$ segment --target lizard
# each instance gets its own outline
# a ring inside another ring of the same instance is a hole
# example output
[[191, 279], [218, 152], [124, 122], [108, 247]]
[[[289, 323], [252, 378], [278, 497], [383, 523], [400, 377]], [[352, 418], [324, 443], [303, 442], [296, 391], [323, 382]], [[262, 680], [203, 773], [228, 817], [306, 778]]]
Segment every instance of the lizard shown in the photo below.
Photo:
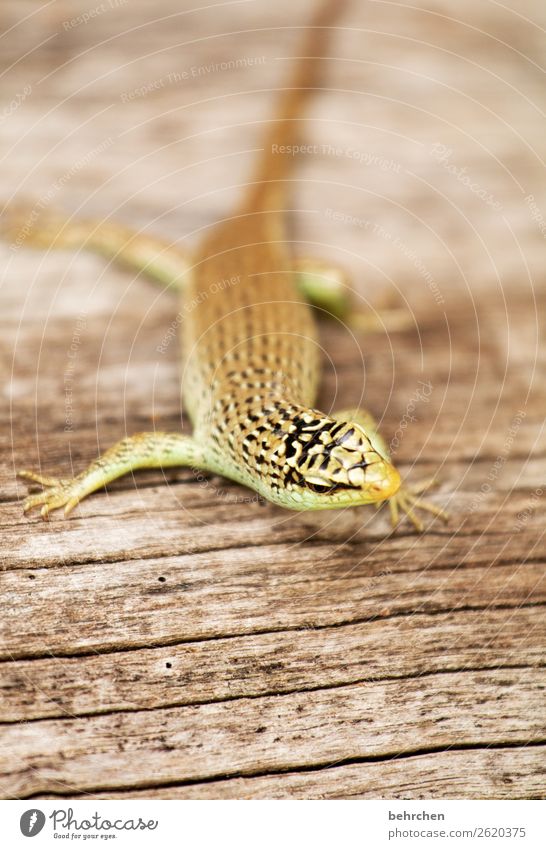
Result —
[[85, 497], [113, 480], [138, 469], [186, 466], [220, 475], [251, 488], [268, 501], [292, 510], [318, 510], [388, 503], [394, 526], [402, 511], [420, 532], [423, 528], [418, 509], [446, 519], [443, 510], [420, 497], [429, 483], [411, 489], [403, 484], [373, 417], [366, 409], [327, 414], [315, 408], [319, 374], [317, 327], [308, 297], [338, 314], [346, 309], [339, 272], [321, 260], [292, 258], [286, 243], [285, 206], [293, 157], [281, 154], [293, 147], [299, 137], [297, 127], [305, 102], [317, 87], [317, 78], [326, 55], [329, 36], [343, 3], [327, 0], [318, 9], [306, 30], [301, 52], [287, 86], [280, 90], [278, 108], [268, 126], [262, 148], [243, 197], [230, 217], [213, 225], [192, 256], [160, 238], [140, 235], [116, 223], [61, 219], [52, 214], [23, 232], [29, 243], [41, 247], [91, 249], [146, 274], [155, 281], [179, 290], [181, 299], [182, 394], [183, 403], [192, 421], [193, 433], [150, 431], [124, 437], [73, 478], [50, 477], [30, 470], [18, 471], [20, 477], [43, 488], [24, 499], [24, 513], [38, 507], [44, 520], [55, 509], [64, 507], [65, 516]]

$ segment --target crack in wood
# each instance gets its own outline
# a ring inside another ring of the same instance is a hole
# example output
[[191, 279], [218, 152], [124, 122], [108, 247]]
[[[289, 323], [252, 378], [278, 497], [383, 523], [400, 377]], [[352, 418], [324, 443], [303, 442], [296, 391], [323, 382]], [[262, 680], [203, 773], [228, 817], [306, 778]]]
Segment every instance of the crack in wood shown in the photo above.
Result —
[[[368, 683], [383, 683], [395, 681], [407, 681], [451, 674], [505, 670], [546, 669], [546, 663], [528, 664], [506, 664], [457, 667], [420, 672], [413, 674], [369, 677], [350, 679], [326, 685], [305, 686], [291, 689], [274, 690], [199, 701], [185, 701], [167, 702], [156, 705], [130, 708], [120, 708], [113, 710], [99, 710], [87, 712], [62, 713], [24, 719], [25, 725], [51, 721], [81, 719], [93, 717], [115, 716], [120, 714], [149, 713], [165, 709], [173, 709], [191, 706], [196, 707], [272, 697], [333, 691], [345, 687]], [[0, 727], [18, 726], [22, 720], [0, 720]]]
[[[295, 773], [303, 774], [339, 768], [344, 766], [364, 764], [380, 764], [395, 760], [407, 761], [422, 756], [459, 752], [482, 751], [497, 751], [525, 749], [546, 747], [546, 738], [541, 740], [505, 742], [491, 741], [491, 743], [458, 743], [451, 746], [427, 747], [399, 752], [395, 751], [368, 757], [348, 757], [336, 761], [318, 762], [310, 765], [294, 764], [277, 770], [259, 771], [243, 771], [219, 774], [174, 782], [161, 782], [137, 783], [130, 785], [118, 785], [89, 787], [84, 790], [70, 791], [65, 794], [57, 792], [48, 792], [48, 798], [84, 798], [90, 794], [101, 793], [161, 789], [196, 786], [241, 778], [250, 779], [286, 776]], [[30, 800], [42, 797], [47, 790], [41, 790], [34, 793], [16, 798]]]
[[[171, 648], [176, 646], [221, 640], [235, 639], [247, 636], [261, 636], [271, 634], [280, 634], [311, 630], [316, 631], [341, 628], [346, 626], [401, 619], [417, 614], [430, 617], [439, 616], [448, 612], [446, 608], [424, 610], [412, 609], [404, 611], [398, 611], [384, 616], [378, 615], [345, 620], [338, 622], [313, 625], [300, 625], [292, 627], [284, 627], [227, 633], [180, 640], [174, 637], [172, 641], [148, 642], [136, 645], [122, 645], [68, 652], [57, 650], [54, 655], [50, 653], [40, 653], [14, 654], [10, 657], [0, 657], [0, 665], [23, 661], [41, 660], [53, 657], [68, 658], [94, 657], [122, 652], [133, 652], [145, 649]], [[504, 604], [477, 606], [465, 605], [455, 608], [450, 608], [451, 612], [460, 613], [499, 610], [516, 610], [543, 607], [546, 602], [527, 602], [517, 605]]]

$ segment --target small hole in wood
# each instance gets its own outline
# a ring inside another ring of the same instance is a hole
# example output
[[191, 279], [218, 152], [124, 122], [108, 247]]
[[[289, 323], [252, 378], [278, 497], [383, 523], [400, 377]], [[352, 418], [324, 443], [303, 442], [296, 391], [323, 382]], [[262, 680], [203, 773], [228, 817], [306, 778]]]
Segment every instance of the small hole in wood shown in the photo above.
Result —
[[166, 662], [166, 668], [170, 669], [171, 667], [172, 669], [172, 663], [170, 662]]
[[166, 582], [166, 578], [164, 576], [160, 576], [159, 578], [158, 576], [158, 581], [164, 583], [162, 582]]

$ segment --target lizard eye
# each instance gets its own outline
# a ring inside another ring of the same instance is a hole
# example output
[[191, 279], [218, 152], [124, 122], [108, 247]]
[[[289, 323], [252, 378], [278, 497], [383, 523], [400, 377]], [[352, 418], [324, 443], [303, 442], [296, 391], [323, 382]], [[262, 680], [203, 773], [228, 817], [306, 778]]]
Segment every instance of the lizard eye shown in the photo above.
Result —
[[333, 492], [337, 488], [335, 483], [330, 484], [322, 483], [314, 483], [307, 481], [306, 482], [307, 487], [312, 491], [317, 493], [326, 494]]

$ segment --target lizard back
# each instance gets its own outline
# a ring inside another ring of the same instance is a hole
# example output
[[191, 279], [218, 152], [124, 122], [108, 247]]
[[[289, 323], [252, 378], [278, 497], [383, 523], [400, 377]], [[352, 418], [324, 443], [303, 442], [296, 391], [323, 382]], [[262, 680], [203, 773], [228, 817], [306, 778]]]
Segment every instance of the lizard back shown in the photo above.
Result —
[[291, 270], [291, 258], [284, 241], [284, 212], [288, 175], [294, 158], [279, 151], [279, 147], [295, 143], [305, 102], [316, 88], [332, 25], [343, 9], [343, 2], [327, 0], [320, 7], [305, 32], [305, 37], [288, 85], [281, 90], [277, 109], [264, 138], [263, 148], [243, 201], [234, 215], [214, 228], [200, 247], [190, 283], [184, 291], [182, 312], [183, 394], [186, 407], [195, 424], [206, 429], [212, 419], [217, 423], [227, 400], [238, 407], [230, 411], [241, 415], [262, 402], [267, 395], [270, 400], [289, 399], [307, 406], [315, 401], [319, 361], [316, 328], [311, 309], [298, 293]]
[[193, 420], [202, 424], [213, 411], [218, 400], [241, 401], [241, 394], [250, 405], [252, 395], [284, 395], [308, 405], [314, 402], [318, 377], [318, 354], [316, 326], [311, 309], [299, 294], [290, 269], [291, 259], [283, 244], [272, 239], [266, 215], [242, 215], [220, 232], [216, 232], [209, 246], [210, 253], [197, 264], [191, 284], [184, 294], [183, 312], [186, 318], [183, 325], [184, 397]]

